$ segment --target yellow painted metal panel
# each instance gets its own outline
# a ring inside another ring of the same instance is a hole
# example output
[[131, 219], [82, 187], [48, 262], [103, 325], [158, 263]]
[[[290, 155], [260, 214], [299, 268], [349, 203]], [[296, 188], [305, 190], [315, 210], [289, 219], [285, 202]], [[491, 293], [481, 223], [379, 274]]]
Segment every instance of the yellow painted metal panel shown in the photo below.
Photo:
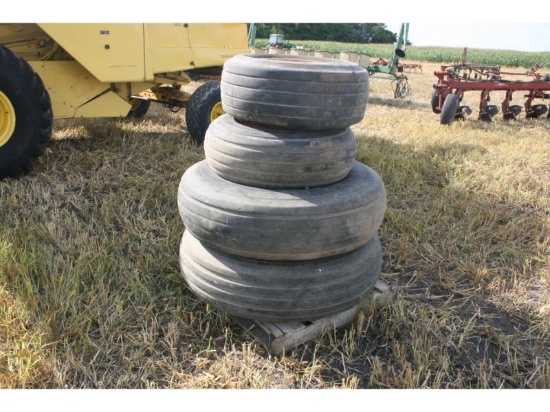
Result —
[[157, 24], [145, 24], [145, 37], [144, 41], [145, 49], [145, 79], [149, 81], [153, 80], [155, 74], [181, 71], [193, 68], [191, 64], [192, 60], [192, 53], [190, 48], [188, 32], [188, 25], [181, 23], [161, 23]]
[[245, 23], [229, 23], [225, 24], [189, 24], [189, 37], [194, 56], [194, 62], [196, 67], [222, 66], [226, 60], [236, 55], [250, 53], [248, 45], [247, 27]]
[[164, 23], [162, 24], [145, 24], [145, 31], [146, 79], [151, 80], [156, 73], [165, 73], [214, 66], [222, 66], [226, 60], [238, 54], [249, 53], [246, 24], [219, 24], [215, 23], [205, 24], [192, 23], [188, 24], [176, 23], [170, 24]]
[[27, 60], [37, 60], [48, 52], [47, 42], [49, 38], [45, 32], [36, 24], [24, 23], [2, 23], [0, 26], [0, 44], [4, 45], [10, 48], [19, 56]]
[[99, 95], [105, 91], [110, 89], [110, 84], [100, 82], [88, 71], [77, 62], [73, 61], [46, 61], [42, 62], [32, 61], [29, 63], [41, 78], [46, 86], [52, 102], [52, 109], [55, 119], [73, 117], [78, 107]]
[[144, 81], [144, 28], [142, 23], [60, 23], [48, 23], [38, 25], [68, 52], [73, 58], [79, 62], [100, 81], [104, 83], [126, 81]]
[[198, 48], [215, 48], [238, 49], [245, 49], [241, 53], [249, 53], [248, 44], [247, 28], [245, 23], [234, 23], [218, 24], [210, 23], [200, 24], [189, 24], [189, 32], [190, 42], [193, 49]]
[[76, 110], [75, 117], [126, 117], [131, 107], [131, 105], [116, 94], [112, 92], [108, 92], [90, 101]]

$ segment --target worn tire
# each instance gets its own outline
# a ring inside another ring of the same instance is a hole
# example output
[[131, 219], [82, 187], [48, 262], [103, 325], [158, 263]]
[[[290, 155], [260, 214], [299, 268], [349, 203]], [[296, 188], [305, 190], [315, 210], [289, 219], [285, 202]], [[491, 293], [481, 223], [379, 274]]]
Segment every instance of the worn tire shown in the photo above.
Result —
[[211, 122], [223, 114], [221, 102], [220, 82], [216, 80], [205, 83], [197, 88], [190, 98], [186, 108], [185, 116], [187, 129], [191, 137], [192, 141], [199, 145], [203, 144], [206, 132]]
[[4, 46], [0, 46], [0, 106], [0, 178], [9, 177], [18, 177], [30, 171], [38, 157], [42, 156], [51, 138], [53, 118], [50, 97], [42, 80], [26, 60], [21, 58]]
[[220, 177], [237, 183], [264, 188], [309, 188], [327, 185], [340, 181], [349, 173], [354, 163], [357, 150], [357, 141], [350, 128], [336, 131], [315, 131], [305, 132], [251, 127], [237, 121], [230, 115], [226, 114], [212, 122], [206, 133], [204, 148], [207, 162]]
[[362, 120], [366, 110], [369, 91], [369, 76], [366, 70], [355, 63], [333, 59], [289, 55], [267, 54], [237, 55], [225, 62], [221, 82], [222, 103], [225, 112], [242, 121], [269, 127], [296, 130], [331, 130], [344, 129]]
[[293, 262], [273, 262], [242, 258], [220, 252], [204, 245], [188, 231], [185, 231], [180, 246], [180, 266], [184, 279], [191, 290], [202, 300], [216, 308], [234, 316], [263, 321], [310, 321], [337, 314], [357, 306], [372, 288], [380, 276], [382, 259], [381, 246], [378, 237], [374, 236], [367, 244], [347, 253], [324, 259]]
[[151, 104], [151, 100], [145, 99], [134, 98], [129, 101], [132, 106], [127, 116], [127, 117], [131, 118], [140, 119], [144, 117], [147, 113]]
[[446, 96], [443, 104], [441, 109], [440, 118], [440, 123], [443, 124], [450, 125], [454, 122], [457, 111], [459, 104], [459, 96], [455, 94], [451, 93]]
[[178, 207], [184, 226], [206, 245], [223, 252], [243, 257], [267, 260], [299, 260], [318, 259], [345, 253], [363, 245], [373, 237], [382, 223], [386, 206], [386, 194], [382, 180], [373, 170], [357, 161], [346, 178], [332, 185], [309, 189], [285, 189], [273, 190], [242, 185], [231, 182], [218, 176], [205, 160], [190, 167], [183, 175], [178, 188]]

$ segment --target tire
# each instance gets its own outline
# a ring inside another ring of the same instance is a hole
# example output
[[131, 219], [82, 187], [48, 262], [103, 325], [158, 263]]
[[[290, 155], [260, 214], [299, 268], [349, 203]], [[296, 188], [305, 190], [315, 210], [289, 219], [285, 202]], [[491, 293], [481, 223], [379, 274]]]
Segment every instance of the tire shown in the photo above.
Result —
[[340, 313], [358, 305], [373, 287], [381, 275], [382, 253], [380, 242], [376, 235], [367, 244], [347, 253], [329, 258], [296, 262], [273, 262], [242, 258], [220, 252], [206, 246], [193, 236], [189, 231], [185, 231], [180, 246], [179, 260], [182, 274], [189, 288], [202, 300], [214, 307], [231, 315], [261, 321], [311, 321]]
[[295, 130], [341, 130], [361, 121], [365, 113], [369, 92], [369, 76], [367, 71], [355, 63], [333, 59], [289, 55], [267, 54], [251, 54], [236, 56], [226, 61], [221, 81], [222, 103], [225, 112], [244, 122], [275, 128]]
[[382, 223], [386, 206], [386, 194], [382, 180], [373, 170], [357, 161], [346, 178], [332, 185], [310, 189], [298, 189], [272, 190], [236, 184], [218, 176], [205, 160], [190, 167], [183, 175], [178, 188], [178, 207], [181, 218], [186, 228], [207, 246], [228, 254], [255, 259], [280, 261], [285, 260], [293, 261], [324, 258], [348, 252], [365, 244], [373, 237]]
[[145, 99], [134, 98], [129, 101], [132, 106], [127, 116], [127, 117], [132, 118], [140, 119], [144, 117], [148, 111], [151, 104], [151, 100]]
[[15, 178], [27, 173], [32, 169], [38, 157], [42, 156], [51, 138], [53, 117], [50, 98], [45, 86], [41, 79], [29, 64], [6, 47], [0, 45], [0, 64], [2, 68], [0, 72], [0, 178], [9, 177]]
[[260, 129], [241, 124], [230, 115], [226, 114], [213, 121], [206, 133], [204, 146], [206, 161], [220, 177], [241, 184], [265, 188], [310, 188], [328, 185], [339, 181], [346, 177], [354, 164], [357, 151], [357, 141], [350, 128], [337, 131], [289, 131], [278, 129]]
[[457, 111], [459, 104], [459, 96], [455, 94], [450, 93], [446, 97], [442, 106], [440, 116], [440, 124], [450, 125], [454, 122]]
[[433, 89], [432, 93], [431, 102], [432, 111], [436, 114], [442, 113], [440, 109], [438, 109], [439, 103], [439, 94], [438, 94], [436, 89]]
[[187, 128], [192, 140], [198, 145], [202, 145], [204, 141], [206, 132], [211, 122], [223, 114], [221, 101], [220, 82], [216, 81], [210, 81], [198, 87], [189, 100], [186, 109], [185, 117]]

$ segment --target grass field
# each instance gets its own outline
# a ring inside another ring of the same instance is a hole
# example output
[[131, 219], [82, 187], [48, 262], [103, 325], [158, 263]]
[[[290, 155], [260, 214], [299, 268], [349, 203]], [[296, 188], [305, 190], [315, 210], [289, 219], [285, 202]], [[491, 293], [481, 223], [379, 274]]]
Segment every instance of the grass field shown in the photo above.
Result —
[[[400, 290], [387, 305], [366, 307], [348, 327], [330, 332], [281, 357], [273, 357], [224, 314], [205, 305], [188, 290], [179, 272], [178, 249], [183, 229], [175, 198], [180, 178], [188, 167], [204, 158], [203, 148], [192, 146], [186, 136], [183, 111], [176, 114], [154, 106], [141, 122], [124, 119], [94, 119], [55, 121], [52, 145], [29, 177], [0, 181], [0, 388], [550, 388], [550, 122], [546, 117], [505, 122], [498, 115], [491, 124], [478, 121], [476, 112], [465, 121], [443, 127], [429, 105], [436, 64], [423, 62], [423, 72], [408, 75], [412, 93], [403, 100], [394, 100], [389, 80], [372, 78], [368, 110], [362, 122], [352, 126], [359, 143], [358, 160], [377, 171], [385, 183], [389, 204], [380, 233], [384, 253], [382, 279]], [[476, 110], [478, 94], [464, 97]], [[501, 102], [496, 92], [492, 101]]]

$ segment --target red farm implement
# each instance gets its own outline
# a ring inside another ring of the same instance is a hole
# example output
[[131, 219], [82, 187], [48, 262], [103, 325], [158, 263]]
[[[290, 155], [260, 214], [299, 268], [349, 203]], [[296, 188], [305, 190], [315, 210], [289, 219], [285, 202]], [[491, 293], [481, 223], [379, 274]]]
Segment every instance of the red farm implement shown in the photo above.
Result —
[[[524, 110], [526, 118], [538, 118], [549, 112], [547, 104], [534, 104], [535, 99], [540, 99], [544, 102], [550, 98], [550, 74], [544, 74], [537, 73], [542, 66], [536, 65], [525, 73], [503, 72], [499, 66], [477, 66], [464, 63], [466, 50], [465, 50], [462, 64], [450, 66], [441, 66], [441, 70], [434, 73], [439, 80], [434, 86], [431, 103], [433, 112], [440, 115], [440, 123], [449, 125], [455, 120], [463, 120], [473, 112], [469, 106], [460, 105], [465, 92], [474, 91], [481, 91], [478, 120], [489, 121], [500, 111], [497, 105], [490, 104], [490, 92], [499, 91], [506, 93], [501, 105], [501, 110], [505, 120], [515, 119]], [[526, 99], [523, 106], [511, 104], [513, 92], [521, 92]], [[512, 80], [522, 76], [524, 80]], [[546, 116], [550, 118], [550, 113]]]

